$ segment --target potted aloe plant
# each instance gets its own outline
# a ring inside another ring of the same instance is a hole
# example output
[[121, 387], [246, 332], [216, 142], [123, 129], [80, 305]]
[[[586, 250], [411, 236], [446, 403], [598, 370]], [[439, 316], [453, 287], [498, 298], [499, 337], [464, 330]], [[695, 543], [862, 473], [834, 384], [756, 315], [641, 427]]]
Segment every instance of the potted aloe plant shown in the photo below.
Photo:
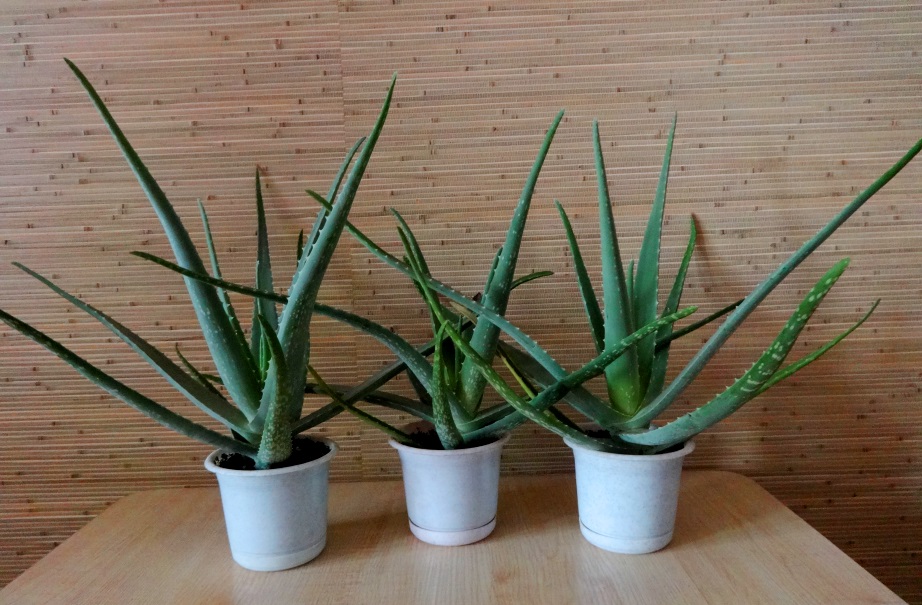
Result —
[[[439, 327], [441, 318], [448, 317], [482, 359], [505, 358], [507, 349], [499, 342], [499, 329], [488, 322], [470, 321], [441, 305], [430, 309], [435, 340], [418, 349], [397, 334], [372, 321], [344, 311], [318, 305], [316, 311], [359, 329], [389, 347], [399, 360], [352, 389], [330, 387], [312, 367], [307, 368], [313, 379], [307, 389], [330, 396], [332, 402], [315, 413], [325, 418], [346, 410], [385, 433], [401, 458], [411, 532], [421, 540], [436, 545], [464, 545], [486, 538], [495, 528], [501, 449], [508, 439], [508, 430], [524, 420], [510, 403], [503, 403], [482, 409], [486, 382], [475, 366], [469, 363]], [[497, 252], [483, 288], [482, 305], [495, 313], [504, 313], [513, 289], [551, 272], [535, 272], [515, 279], [517, 259], [535, 185], [563, 113], [559, 113], [549, 129], [520, 196], [502, 247]], [[261, 299], [285, 302], [287, 298], [262, 288], [249, 288], [177, 266], [163, 259], [142, 255], [146, 258], [191, 278]], [[420, 420], [406, 427], [396, 428], [356, 405], [360, 400], [409, 413]], [[408, 224], [397, 211], [393, 211], [407, 259], [418, 261], [417, 269], [430, 275], [419, 245]], [[418, 396], [415, 400], [376, 390], [386, 381], [404, 371]], [[307, 191], [328, 212], [334, 208], [325, 196]]]
[[[839, 260], [813, 286], [769, 347], [744, 374], [720, 394], [692, 412], [656, 427], [653, 423], [675, 401], [729, 337], [772, 290], [873, 195], [888, 182], [922, 150], [922, 140], [804, 244], [741, 301], [715, 314], [733, 311], [668, 386], [665, 381], [670, 342], [684, 330], [673, 332], [671, 322], [661, 323], [689, 311], [677, 311], [695, 241], [695, 225], [692, 219], [689, 243], [664, 306], [657, 303], [661, 230], [670, 158], [675, 125], [673, 121], [660, 178], [637, 264], [622, 262], [613, 219], [597, 123], [593, 129], [601, 231], [603, 304], [598, 302], [566, 213], [557, 203], [574, 261], [581, 296], [587, 313], [597, 357], [575, 372], [567, 373], [540, 346], [499, 315], [484, 313], [476, 303], [464, 300], [431, 279], [429, 285], [502, 329], [529, 353], [516, 355], [513, 373], [520, 382], [531, 380], [538, 384], [521, 395], [470, 349], [448, 320], [441, 326], [510, 404], [528, 418], [561, 436], [574, 451], [581, 531], [588, 541], [606, 550], [624, 553], [648, 553], [667, 546], [673, 534], [682, 459], [693, 450], [692, 437], [733, 413], [743, 405], [822, 356], [863, 323], [880, 302], [876, 301], [854, 325], [811, 353], [792, 363], [784, 363], [801, 331], [827, 293], [846, 269], [850, 259]], [[555, 403], [562, 399], [591, 420], [591, 427], [582, 426], [553, 411]], [[597, 399], [579, 385], [603, 374], [608, 397]], [[640, 333], [660, 323], [654, 332]], [[417, 271], [416, 280], [427, 279]]]
[[[338, 447], [328, 439], [297, 436], [327, 418], [315, 413], [302, 417], [310, 348], [309, 327], [320, 285], [345, 224], [363, 174], [387, 116], [394, 85], [393, 79], [379, 116], [368, 138], [359, 141], [348, 153], [327, 196], [335, 201], [329, 211], [321, 211], [302, 249], [285, 304], [280, 310], [274, 301], [261, 299], [254, 305], [251, 337], [248, 341], [225, 289], [187, 278], [186, 286], [218, 375], [209, 375], [192, 366], [176, 347], [179, 364], [113, 318], [67, 292], [31, 269], [16, 265], [99, 322], [129, 346], [190, 401], [230, 431], [228, 436], [173, 412], [97, 368], [44, 333], [1, 310], [0, 319], [60, 357], [93, 383], [166, 427], [218, 448], [206, 460], [206, 467], [218, 476], [232, 557], [240, 566], [259, 571], [280, 570], [300, 565], [319, 555], [326, 543], [327, 469]], [[179, 266], [191, 271], [205, 273], [205, 266], [180, 218], [88, 80], [74, 64], [67, 61], [103, 118], [161, 222]], [[258, 171], [256, 177], [256, 204], [258, 220], [256, 286], [271, 292], [273, 279]], [[204, 207], [199, 204], [213, 275], [221, 275]], [[361, 146], [360, 152], [347, 178], [346, 171]]]
[[[650, 552], [666, 546], [672, 537], [682, 459], [691, 452], [695, 435], [725, 418], [759, 394], [821, 357], [865, 321], [878, 303], [846, 331], [797, 362], [783, 363], [808, 319], [847, 266], [848, 258], [836, 263], [809, 292], [773, 343], [748, 371], [721, 394], [694, 411], [656, 428], [652, 422], [668, 409], [743, 321], [791, 272], [922, 150], [922, 139], [743, 299], [681, 329], [673, 331], [672, 324], [696, 311], [696, 307], [678, 309], [687, 270], [694, 249], [696, 230], [692, 219], [689, 243], [665, 304], [657, 305], [661, 229], [674, 130], [673, 124], [651, 214], [636, 267], [632, 261], [625, 267], [620, 257], [597, 126], [593, 130], [599, 194], [603, 277], [603, 306], [597, 300], [570, 223], [559, 202], [558, 207], [569, 242], [597, 356], [576, 372], [568, 372], [541, 346], [497, 311], [441, 282], [430, 274], [417, 246], [401, 261], [381, 248], [350, 223], [346, 227], [372, 254], [415, 280], [439, 323], [436, 329], [453, 340], [457, 354], [473, 365], [520, 415], [509, 414], [489, 428], [497, 434], [507, 432], [527, 418], [562, 436], [575, 452], [582, 534], [592, 543], [609, 550], [630, 553]], [[454, 315], [446, 312], [437, 296], [449, 299], [468, 321], [492, 324], [507, 334], [520, 348], [498, 345], [521, 393], [500, 376], [488, 359], [475, 350]], [[665, 377], [671, 342], [729, 313], [725, 320], [668, 386]], [[608, 396], [600, 399], [581, 385], [604, 373]], [[573, 421], [556, 407], [561, 400], [592, 423], [587, 427]], [[413, 246], [415, 239], [403, 236]]]

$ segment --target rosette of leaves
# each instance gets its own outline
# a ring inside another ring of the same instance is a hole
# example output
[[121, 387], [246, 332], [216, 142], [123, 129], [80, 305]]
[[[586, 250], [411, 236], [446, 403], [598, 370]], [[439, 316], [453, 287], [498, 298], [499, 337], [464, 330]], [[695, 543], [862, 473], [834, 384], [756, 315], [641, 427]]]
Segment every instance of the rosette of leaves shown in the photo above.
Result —
[[[876, 300], [856, 323], [830, 341], [795, 362], [785, 363], [802, 329], [849, 264], [847, 257], [834, 264], [812, 287], [777, 336], [755, 363], [723, 392], [691, 412], [653, 429], [650, 424], [672, 405], [744, 320], [790, 273], [922, 150], [922, 139], [758, 285], [745, 299], [715, 314], [731, 313], [670, 383], [664, 384], [670, 343], [677, 334], [669, 322], [615, 355], [611, 345], [659, 316], [666, 317], [677, 310], [695, 241], [695, 226], [692, 220], [690, 239], [667, 300], [661, 307], [657, 301], [662, 220], [675, 124], [673, 120], [658, 186], [635, 270], [635, 263], [622, 264], [610, 200], [597, 122], [592, 128], [597, 177], [602, 256], [602, 302], [597, 298], [564, 208], [557, 204], [568, 239], [597, 357], [575, 372], [567, 373], [535, 342], [500, 315], [481, 312], [479, 305], [466, 301], [413, 266], [413, 278], [433, 292], [439, 292], [502, 329], [528, 353], [516, 356], [514, 372], [525, 393], [519, 393], [468, 346], [448, 317], [441, 318], [443, 329], [509, 403], [529, 419], [560, 435], [591, 449], [628, 453], [657, 453], [681, 444], [725, 418], [762, 393], [821, 357], [866, 321], [880, 301]], [[562, 398], [602, 430], [586, 430], [548, 410]], [[584, 382], [604, 374], [608, 397], [600, 400], [604, 407], [591, 410], [585, 403], [591, 395], [580, 387]]]
[[[260, 470], [284, 463], [292, 454], [294, 436], [325, 419], [316, 413], [302, 418], [310, 344], [310, 321], [317, 307], [317, 294], [388, 113], [396, 75], [370, 134], [356, 143], [347, 155], [327, 195], [335, 202], [319, 214], [304, 244], [282, 308], [275, 301], [260, 298], [254, 306], [250, 338], [246, 337], [226, 290], [198, 280], [184, 280], [217, 374], [208, 376], [188, 363], [177, 348], [179, 365], [147, 341], [105, 313], [61, 289], [46, 278], [19, 263], [15, 264], [78, 308], [92, 316], [136, 352], [187, 399], [231, 432], [227, 436], [171, 411], [99, 369], [46, 334], [1, 310], [0, 320], [50, 350], [99, 387], [167, 427], [204, 443], [252, 458]], [[102, 117], [156, 213], [170, 243], [178, 267], [194, 273], [207, 274], [205, 266], [189, 234], [168, 199], [126, 137], [90, 82], [72, 62], [66, 60]], [[256, 200], [258, 223], [256, 288], [273, 291], [273, 279], [258, 171], [256, 177]], [[213, 276], [220, 278], [221, 274], [205, 210], [200, 207]]]

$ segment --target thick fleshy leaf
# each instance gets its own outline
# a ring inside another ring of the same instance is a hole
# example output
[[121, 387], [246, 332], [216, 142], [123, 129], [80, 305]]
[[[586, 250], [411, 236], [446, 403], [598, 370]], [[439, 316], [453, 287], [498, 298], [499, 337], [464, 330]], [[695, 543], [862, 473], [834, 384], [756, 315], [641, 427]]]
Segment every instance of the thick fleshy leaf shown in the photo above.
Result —
[[65, 291], [38, 273], [19, 263], [12, 264], [37, 280], [79, 309], [90, 315], [128, 345], [178, 391], [190, 401], [210, 416], [226, 426], [252, 437], [252, 432], [246, 431], [247, 419], [242, 413], [213, 389], [209, 389], [184, 371], [159, 350], [144, 339], [108, 315]]
[[[634, 331], [633, 317], [611, 204], [597, 120], [593, 125], [593, 140], [598, 192], [603, 301], [604, 333], [604, 341], [606, 348], [618, 342]], [[613, 408], [622, 414], [630, 415], [635, 412], [640, 402], [640, 390], [636, 349], [630, 350], [606, 368], [605, 375], [609, 398]]]
[[[549, 128], [526, 182], [510, 223], [498, 262], [490, 280], [489, 289], [485, 290], [481, 302], [484, 307], [501, 315], [505, 314], [509, 299], [521, 243], [532, 198], [539, 175], [557, 129], [564, 114], [560, 110]], [[474, 414], [479, 407], [486, 384], [484, 377], [472, 364], [466, 360], [462, 366], [459, 390], [459, 400], [466, 410]], [[488, 361], [494, 358], [500, 332], [499, 328], [488, 322], [477, 322], [470, 340], [471, 346]]]
[[256, 460], [257, 468], [264, 469], [287, 460], [292, 455], [293, 445], [292, 423], [288, 413], [291, 394], [287, 387], [290, 367], [279, 339], [267, 318], [260, 314], [258, 318], [265, 339], [271, 350], [271, 369], [278, 378], [275, 384], [274, 393], [270, 396]]
[[105, 391], [164, 426], [188, 437], [218, 448], [252, 457], [256, 455], [256, 449], [250, 444], [230, 438], [189, 420], [171, 411], [110, 376], [47, 335], [0, 309], [0, 320], [30, 339], [49, 350], [71, 366], [80, 374]]
[[[667, 372], [669, 355], [668, 339], [673, 334], [673, 325], [671, 324], [662, 328], [656, 335], [656, 342], [649, 372], [647, 379], [641, 384], [645, 391], [644, 398], [647, 403], [657, 396], [662, 390]], [[678, 270], [662, 313], [667, 314], [675, 311], [680, 303], [687, 273], [696, 243], [697, 235], [697, 228], [693, 215], [689, 221], [689, 239]], [[662, 341], [666, 341], [662, 346], [658, 346]]]
[[[260, 389], [259, 380], [250, 363], [246, 352], [241, 348], [218, 294], [211, 286], [194, 280], [186, 280], [186, 286], [209, 350], [230, 396], [248, 418], [253, 418], [258, 408]], [[133, 148], [92, 85], [80, 70], [70, 60], [64, 59], [85, 89], [110, 131], [152, 206], [166, 234], [178, 264], [193, 271], [204, 273], [205, 268], [189, 235], [165, 194]]]
[[[658, 316], [659, 265], [666, 194], [677, 117], [674, 115], [667, 142], [657, 188], [642, 243], [636, 268], [637, 274], [633, 297], [634, 326], [645, 325]], [[656, 334], [638, 344], [637, 353], [639, 383], [641, 390], [647, 390], [654, 364]]]
[[436, 336], [436, 345], [433, 355], [432, 406], [435, 429], [443, 448], [447, 450], [457, 449], [464, 444], [464, 440], [455, 423], [448, 400], [449, 391], [445, 382], [443, 359], [442, 354], [442, 342], [444, 338], [444, 333], [441, 329]]
[[[265, 212], [261, 188], [261, 180], [258, 168], [255, 173], [256, 208], [257, 220], [257, 254], [255, 284], [257, 289], [265, 291], [274, 291], [272, 268]], [[278, 315], [275, 303], [265, 299], [257, 299], [258, 314], [262, 316], [274, 331], [278, 331]]]
[[635, 427], [644, 427], [673, 403], [748, 316], [774, 289], [786, 277], [874, 195], [903, 169], [922, 149], [922, 139], [920, 139], [891, 167], [855, 198], [752, 291], [694, 356], [685, 367], [657, 398], [637, 414], [633, 422]]
[[[392, 80], [378, 118], [350, 172], [338, 194], [334, 205], [310, 250], [305, 253], [288, 293], [289, 300], [281, 314], [279, 321], [278, 337], [291, 370], [288, 383], [285, 387], [289, 394], [289, 417], [293, 423], [300, 417], [310, 351], [310, 340], [309, 327], [319, 288], [333, 255], [372, 153], [383, 128], [390, 106], [396, 80], [396, 74]], [[278, 377], [270, 368], [263, 393], [262, 408], [266, 405]]]
[[[245, 353], [252, 371], [257, 372], [257, 363], [250, 353], [246, 338], [228, 294], [222, 289], [217, 290], [229, 321], [234, 332], [239, 348]], [[208, 217], [203, 204], [199, 199], [198, 205], [207, 247], [214, 276], [220, 279], [222, 276]]]
[[624, 434], [621, 439], [631, 443], [665, 449], [683, 442], [727, 417], [763, 391], [762, 387], [780, 368], [807, 322], [826, 295], [848, 266], [849, 259], [844, 259], [833, 266], [808, 293], [774, 341], [751, 368], [722, 393], [700, 408], [660, 427], [645, 432]]
[[709, 315], [704, 318], [675, 331], [663, 338], [656, 341], [656, 350], [659, 351], [664, 348], [670, 346], [671, 342], [688, 335], [726, 315], [731, 312], [742, 303], [744, 299], [740, 299]]
[[601, 352], [604, 348], [604, 321], [600, 307], [580, 250], [577, 240], [570, 221], [563, 207], [558, 200], [554, 201], [564, 227], [573, 262], [579, 289], [589, 323], [592, 336], [597, 352]]

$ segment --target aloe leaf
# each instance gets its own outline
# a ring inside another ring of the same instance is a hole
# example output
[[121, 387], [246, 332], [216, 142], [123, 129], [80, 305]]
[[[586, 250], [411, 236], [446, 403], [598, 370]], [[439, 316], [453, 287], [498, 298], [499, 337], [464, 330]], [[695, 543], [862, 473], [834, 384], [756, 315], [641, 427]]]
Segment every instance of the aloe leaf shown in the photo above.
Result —
[[264, 469], [288, 459], [292, 455], [293, 443], [292, 423], [289, 417], [288, 411], [292, 394], [287, 388], [288, 382], [289, 366], [279, 339], [267, 318], [260, 314], [258, 318], [265, 339], [271, 350], [271, 367], [278, 379], [275, 383], [274, 390], [269, 399], [262, 435], [256, 459], [257, 468]]
[[251, 437], [253, 433], [246, 430], [247, 420], [245, 416], [218, 393], [212, 389], [206, 388], [147, 341], [108, 315], [65, 291], [38, 273], [19, 263], [12, 264], [31, 276], [76, 307], [94, 318], [128, 345], [178, 391], [203, 411], [226, 426]]
[[[347, 398], [346, 395], [351, 391], [349, 387], [333, 385], [328, 385], [337, 395], [349, 405], [361, 402], [377, 405], [414, 416], [429, 422], [433, 421], [431, 405], [424, 404], [415, 399], [384, 391], [376, 390], [358, 397]], [[317, 384], [308, 382], [305, 390], [306, 394], [326, 394]], [[342, 411], [340, 406], [334, 402], [330, 403]]]
[[412, 371], [407, 370], [405, 373], [416, 395], [420, 402], [430, 405], [432, 402], [432, 398]]
[[218, 448], [252, 457], [257, 450], [250, 444], [230, 438], [189, 420], [173, 412], [134, 390], [100, 370], [47, 335], [0, 309], [0, 320], [30, 339], [49, 350], [71, 366], [80, 374], [105, 391], [164, 426], [188, 437]]
[[849, 328], [827, 343], [815, 351], [793, 363], [788, 365], [774, 373], [759, 389], [754, 396], [758, 396], [779, 382], [788, 378], [811, 363], [815, 361], [821, 357], [864, 323], [876, 309], [881, 299], [877, 299], [863, 317]]
[[502, 245], [497, 250], [493, 258], [490, 269], [488, 273], [487, 278], [484, 285], [484, 291], [485, 291], [491, 288], [495, 278], [497, 266], [498, 266], [503, 250]]
[[780, 368], [804, 327], [820, 303], [848, 266], [850, 260], [846, 258], [835, 264], [810, 290], [774, 341], [751, 368], [722, 393], [703, 406], [663, 426], [640, 433], [630, 433], [620, 436], [625, 442], [665, 449], [683, 442], [730, 415], [761, 392], [764, 385]]
[[448, 400], [444, 374], [445, 369], [442, 356], [442, 342], [444, 338], [444, 331], [440, 330], [436, 336], [436, 346], [433, 354], [432, 409], [435, 429], [443, 448], [447, 450], [457, 449], [464, 444], [464, 440], [455, 423]]
[[[446, 322], [443, 327], [449, 336], [483, 375], [488, 383], [517, 411], [524, 417], [537, 423], [562, 437], [570, 439], [592, 449], [605, 449], [605, 444], [561, 422], [549, 411], [536, 408], [519, 396], [505, 380], [492, 368], [490, 364], [473, 349], [456, 329]], [[491, 428], [496, 432], [490, 434], [500, 434], [508, 429], [504, 426], [497, 426], [501, 423], [495, 423]], [[521, 424], [520, 420], [516, 419], [516, 423]], [[510, 416], [507, 420], [515, 418]]]
[[[434, 325], [438, 326], [445, 321], [455, 321], [454, 316], [445, 309], [430, 289], [426, 281], [431, 277], [420, 248], [418, 242], [406, 222], [395, 212], [400, 225], [398, 232], [404, 247], [408, 259], [414, 271], [415, 282], [423, 298], [429, 309]], [[477, 410], [468, 410], [459, 399], [454, 390], [448, 395], [443, 388], [442, 394], [461, 423], [469, 423], [475, 415]], [[429, 386], [430, 391], [435, 397], [436, 381], [444, 378], [444, 371], [440, 376], [436, 376], [433, 368], [433, 374]], [[442, 340], [437, 338], [436, 350], [440, 349]]]
[[[218, 294], [237, 341], [237, 346], [244, 352], [251, 367], [252, 371], [256, 371], [257, 365], [248, 346], [246, 338], [230, 299], [226, 291], [218, 288]], [[213, 274], [217, 278], [222, 278], [221, 272], [209, 220], [203, 204], [199, 199], [198, 206]]]
[[806, 242], [749, 294], [740, 306], [735, 309], [705, 344], [692, 358], [686, 366], [655, 400], [648, 405], [634, 418], [635, 427], [645, 427], [673, 402], [695, 378], [726, 341], [756, 307], [773, 291], [775, 287], [815, 250], [869, 199], [901, 171], [922, 149], [922, 139], [920, 139], [890, 168], [855, 198], [812, 237]]
[[[331, 260], [371, 156], [384, 125], [390, 105], [396, 80], [396, 73], [392, 80], [380, 113], [348, 176], [339, 191], [334, 205], [310, 250], [302, 257], [302, 264], [294, 277], [288, 293], [289, 300], [280, 316], [278, 335], [288, 363], [292, 368], [286, 388], [291, 394], [289, 416], [293, 422], [299, 418], [303, 404], [303, 394], [306, 376], [303, 370], [307, 366], [310, 350], [309, 326], [320, 285]], [[263, 405], [267, 400], [278, 378], [270, 367], [263, 394]]]
[[580, 293], [584, 306], [597, 352], [601, 352], [604, 348], [604, 319], [599, 305], [574, 232], [570, 221], [561, 203], [555, 199], [555, 204], [564, 227], [574, 266]]
[[213, 375], [203, 373], [196, 368], [182, 353], [178, 343], [175, 343], [174, 348], [175, 352], [180, 361], [190, 375], [194, 378], [203, 386], [214, 393], [223, 397], [218, 389], [213, 385], [220, 384], [220, 378]]
[[[255, 174], [256, 205], [257, 221], [257, 251], [256, 274], [256, 287], [261, 290], [268, 291], [274, 291], [270, 252], [264, 205], [261, 189], [261, 177], [257, 168]], [[278, 314], [275, 304], [271, 301], [264, 299], [258, 299], [258, 314], [262, 315], [274, 332], [278, 330]]]
[[[343, 393], [342, 398], [348, 405], [364, 399], [406, 369], [406, 365], [401, 361], [396, 361], [383, 368], [359, 385]], [[293, 431], [296, 434], [312, 428], [342, 412], [343, 408], [334, 402], [332, 402], [305, 416], [295, 424]], [[431, 422], [431, 408], [425, 409], [419, 404], [420, 410], [416, 411], [402, 410]], [[416, 351], [423, 356], [430, 354], [433, 349], [434, 341], [431, 341]], [[325, 311], [334, 309], [318, 303], [315, 311], [325, 315]]]
[[[521, 242], [523, 235], [531, 201], [538, 178], [550, 146], [563, 115], [560, 110], [549, 128], [526, 182], [510, 223], [498, 262], [489, 286], [484, 292], [482, 303], [484, 307], [501, 315], [506, 311], [513, 281]], [[479, 407], [486, 384], [485, 377], [466, 359], [461, 369], [461, 381], [459, 387], [459, 398], [464, 409], [473, 412]], [[470, 339], [471, 347], [486, 359], [492, 360], [495, 354], [500, 332], [499, 328], [488, 322], [478, 322]]]
[[634, 290], [635, 278], [635, 263], [634, 259], [631, 259], [628, 264], [625, 283], [626, 289], [626, 298], [630, 301], [632, 312], [636, 307], [636, 302]]
[[[670, 324], [661, 329], [656, 335], [656, 340], [649, 374], [646, 381], [640, 383], [645, 389], [645, 402], [648, 403], [662, 391], [668, 367], [669, 351], [669, 343], [672, 339], [674, 326]], [[697, 236], [697, 228], [693, 215], [689, 221], [689, 239], [678, 270], [662, 313], [667, 314], [675, 311], [680, 303], [689, 266], [695, 248]], [[722, 315], [718, 315], [709, 319], [703, 325]]]
[[383, 432], [397, 441], [404, 444], [419, 447], [421, 446], [412, 436], [373, 416], [359, 409], [353, 404], [344, 402], [335, 391], [327, 386], [323, 379], [315, 370], [312, 366], [308, 365], [308, 371], [312, 377], [317, 383], [323, 393], [330, 398], [338, 405], [364, 422], [374, 427]]
[[[600, 239], [603, 295], [604, 307], [603, 311], [605, 334], [604, 342], [607, 347], [619, 341], [634, 331], [633, 316], [615, 227], [599, 133], [598, 121], [593, 122], [593, 139], [599, 203]], [[639, 401], [638, 367], [636, 350], [631, 350], [605, 369], [606, 383], [611, 404], [621, 414], [630, 415], [635, 412]]]
[[680, 329], [676, 330], [666, 337], [657, 340], [656, 345], [656, 350], [659, 351], [670, 346], [671, 342], [690, 334], [731, 312], [742, 303], [744, 299], [740, 299], [702, 319]]
[[[367, 138], [363, 136], [358, 139], [348, 151], [336, 174], [327, 194], [326, 199], [334, 199], [338, 192], [348, 168], [358, 150]], [[302, 261], [305, 257], [305, 253], [309, 253], [317, 239], [320, 229], [322, 229], [326, 221], [327, 214], [332, 206], [328, 203], [324, 210], [320, 212], [315, 220], [310, 233], [303, 247], [298, 257], [298, 269], [300, 269]], [[309, 195], [314, 192], [308, 190]]]
[[[215, 290], [204, 283], [186, 279], [186, 286], [211, 355], [230, 395], [249, 419], [256, 413], [260, 395], [258, 378], [251, 365], [246, 353], [239, 345], [236, 336]], [[106, 124], [156, 213], [167, 236], [178, 264], [196, 272], [205, 273], [205, 268], [187, 231], [164, 193], [131, 145], [92, 85], [80, 70], [71, 61], [64, 59], [87, 93]]]
[[551, 276], [555, 273], [551, 271], [543, 270], [530, 273], [515, 279], [510, 285], [510, 291], [511, 291], [521, 286], [536, 280]]
[[[669, 173], [677, 116], [674, 115], [667, 142], [657, 188], [641, 246], [636, 269], [637, 274], [633, 297], [634, 305], [633, 309], [635, 325], [645, 325], [657, 317], [658, 302], [659, 272], [663, 219]], [[637, 351], [638, 377], [641, 389], [645, 389], [650, 382], [654, 364], [656, 334], [638, 344]]]

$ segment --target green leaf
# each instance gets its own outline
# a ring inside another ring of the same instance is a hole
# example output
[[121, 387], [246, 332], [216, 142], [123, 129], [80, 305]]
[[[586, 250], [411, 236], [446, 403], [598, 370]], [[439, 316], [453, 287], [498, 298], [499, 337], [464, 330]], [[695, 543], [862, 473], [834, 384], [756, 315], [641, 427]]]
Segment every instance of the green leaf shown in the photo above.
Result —
[[[602, 278], [604, 309], [605, 347], [613, 345], [634, 331], [633, 316], [613, 216], [597, 120], [593, 124], [593, 139], [598, 189]], [[640, 402], [640, 387], [638, 381], [638, 364], [636, 350], [630, 350], [605, 369], [606, 382], [611, 406], [621, 414], [632, 416]]]
[[687, 387], [726, 341], [756, 307], [773, 291], [775, 287], [815, 250], [869, 199], [901, 171], [922, 149], [922, 139], [920, 139], [889, 169], [856, 197], [832, 219], [796, 251], [748, 295], [740, 306], [733, 311], [707, 342], [692, 358], [686, 366], [655, 400], [643, 409], [633, 420], [637, 427], [642, 427], [647, 425], [673, 402]]
[[[644, 325], [655, 319], [658, 315], [659, 265], [666, 194], [677, 116], [674, 115], [668, 138], [656, 192], [641, 247], [637, 265], [637, 277], [634, 292], [634, 325]], [[640, 388], [644, 390], [650, 382], [654, 364], [656, 335], [651, 335], [637, 346], [637, 358], [639, 382]]]
[[[501, 315], [506, 311], [514, 277], [520, 246], [531, 201], [538, 178], [550, 146], [563, 115], [560, 110], [549, 128], [541, 148], [529, 174], [510, 223], [498, 262], [483, 296], [482, 305], [486, 308]], [[461, 381], [459, 387], [459, 398], [464, 410], [474, 413], [480, 405], [486, 384], [485, 379], [469, 361], [465, 360], [461, 372]], [[478, 322], [470, 339], [471, 347], [487, 360], [494, 359], [500, 332], [499, 328], [488, 322]]]
[[421, 447], [412, 436], [373, 416], [342, 400], [334, 390], [328, 387], [322, 377], [316, 372], [312, 366], [308, 365], [308, 371], [316, 382], [323, 393], [330, 398], [338, 405], [364, 422], [380, 430], [397, 441], [406, 445]]
[[159, 350], [138, 335], [103, 312], [68, 293], [38, 273], [19, 263], [12, 264], [31, 276], [76, 307], [94, 318], [129, 346], [177, 390], [190, 401], [210, 416], [226, 426], [250, 437], [253, 433], [246, 429], [247, 423], [246, 417], [215, 390], [207, 388], [184, 371]]
[[805, 367], [818, 359], [844, 339], [865, 322], [876, 309], [880, 302], [878, 298], [861, 319], [835, 338], [810, 354], [787, 366], [777, 371], [760, 387], [755, 396], [763, 393], [779, 382], [786, 379]]
[[[248, 346], [246, 338], [230, 299], [226, 291], [218, 288], [218, 293], [226, 315], [234, 333], [238, 346], [244, 353], [253, 373], [258, 371], [256, 361], [253, 357]], [[210, 259], [213, 275], [220, 279], [222, 276], [208, 217], [203, 204], [199, 199], [198, 206]]]
[[288, 411], [292, 394], [287, 388], [288, 383], [289, 367], [281, 344], [268, 319], [261, 314], [257, 316], [265, 339], [271, 350], [271, 369], [278, 378], [274, 391], [270, 396], [256, 462], [257, 469], [269, 469], [271, 465], [283, 462], [291, 456], [293, 447], [292, 421], [289, 417]]
[[155, 402], [108, 375], [45, 334], [0, 309], [0, 320], [30, 339], [49, 350], [71, 366], [80, 374], [105, 391], [169, 429], [214, 447], [252, 457], [256, 454], [256, 449], [250, 444], [227, 437], [183, 417]]
[[604, 348], [604, 321], [600, 307], [580, 250], [576, 237], [569, 219], [561, 203], [555, 199], [555, 204], [564, 227], [574, 266], [580, 293], [584, 306], [597, 352], [601, 352]]
[[[261, 191], [261, 181], [258, 167], [255, 172], [256, 205], [257, 221], [257, 255], [255, 284], [258, 289], [266, 291], [274, 291], [273, 278], [266, 220], [263, 199]], [[278, 315], [275, 303], [265, 299], [257, 299], [258, 314], [262, 315], [274, 332], [278, 330]]]
[[510, 286], [510, 291], [515, 289], [532, 281], [546, 277], [552, 276], [554, 272], [545, 270], [543, 271], [538, 271], [530, 273], [515, 279]]
[[[296, 261], [300, 261], [304, 251], [304, 231], [302, 228], [299, 232], [298, 238], [296, 246]], [[315, 221], [315, 223], [319, 223], [319, 221]]]
[[[641, 383], [645, 390], [645, 402], [648, 403], [662, 391], [668, 367], [669, 351], [669, 343], [673, 334], [673, 325], [669, 324], [661, 329], [656, 335], [656, 341], [648, 379]], [[679, 306], [687, 273], [696, 243], [697, 229], [693, 215], [689, 222], [689, 239], [681, 262], [663, 310], [663, 314], [673, 313]]]
[[742, 303], [744, 299], [740, 299], [723, 308], [694, 323], [675, 331], [666, 337], [657, 340], [656, 347], [657, 351], [669, 347], [671, 342], [688, 335], [731, 312]]
[[774, 341], [750, 369], [726, 390], [703, 406], [663, 426], [641, 433], [632, 433], [621, 435], [624, 441], [641, 445], [652, 446], [659, 450], [681, 443], [730, 415], [761, 392], [764, 385], [780, 368], [807, 322], [826, 295], [848, 266], [849, 258], [838, 262], [820, 279], [803, 300]]
[[[320, 286], [344, 227], [361, 181], [385, 122], [390, 106], [396, 80], [395, 74], [376, 122], [350, 172], [338, 194], [334, 205], [310, 250], [302, 257], [302, 264], [294, 277], [288, 293], [288, 301], [280, 317], [278, 335], [288, 363], [292, 369], [286, 389], [290, 394], [289, 418], [294, 422], [300, 417], [306, 376], [304, 370], [308, 364], [310, 351], [310, 340], [309, 327]], [[270, 368], [263, 394], [264, 405], [278, 378]]]
[[[259, 395], [259, 379], [253, 369], [246, 352], [241, 347], [216, 291], [206, 284], [188, 279], [186, 285], [205, 339], [218, 371], [231, 397], [248, 418], [253, 418], [258, 407]], [[87, 92], [106, 124], [156, 213], [167, 236], [178, 264], [196, 272], [205, 273], [205, 268], [187, 231], [164, 193], [125, 136], [96, 91], [80, 70], [71, 61], [64, 59]]]
[[441, 330], [436, 335], [436, 345], [433, 356], [432, 404], [434, 424], [437, 434], [442, 445], [445, 450], [451, 450], [459, 448], [464, 444], [464, 440], [455, 423], [448, 400], [444, 374], [445, 369], [442, 357], [442, 341], [445, 333]]

